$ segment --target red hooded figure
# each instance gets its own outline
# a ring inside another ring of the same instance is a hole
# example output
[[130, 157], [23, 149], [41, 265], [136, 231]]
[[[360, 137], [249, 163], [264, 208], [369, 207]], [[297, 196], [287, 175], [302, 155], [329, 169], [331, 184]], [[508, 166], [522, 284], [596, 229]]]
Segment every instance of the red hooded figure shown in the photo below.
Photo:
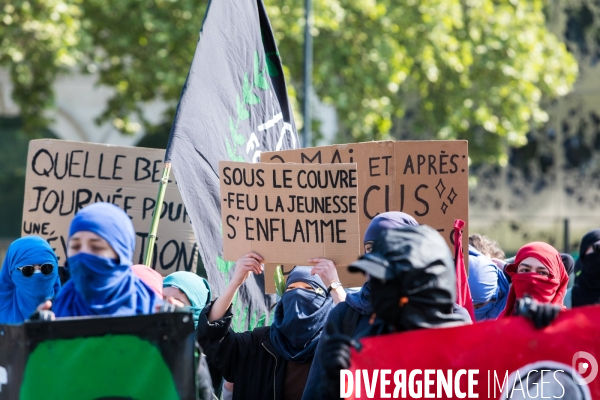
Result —
[[[568, 278], [559, 252], [547, 243], [539, 242], [532, 242], [522, 247], [518, 252], [513, 263], [506, 266], [505, 271], [511, 277], [512, 282], [503, 316], [509, 316], [513, 314], [516, 300], [528, 295], [540, 303], [559, 305], [564, 311], [566, 308], [563, 303], [568, 284]], [[529, 257], [533, 257], [543, 264], [548, 270], [547, 276], [534, 272], [520, 273], [516, 272], [520, 264]]]

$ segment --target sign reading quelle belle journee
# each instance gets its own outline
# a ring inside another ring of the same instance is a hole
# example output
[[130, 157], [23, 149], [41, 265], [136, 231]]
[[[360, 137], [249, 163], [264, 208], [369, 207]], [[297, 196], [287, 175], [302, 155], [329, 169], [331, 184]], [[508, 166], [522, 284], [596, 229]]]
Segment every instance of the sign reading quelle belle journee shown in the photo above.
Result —
[[[118, 146], [57, 140], [32, 140], [29, 145], [24, 201], [22, 235], [38, 235], [46, 239], [54, 249], [59, 259], [59, 265], [64, 265], [70, 223], [76, 212], [87, 205], [97, 202], [107, 202], [117, 205], [130, 216], [136, 232], [136, 250], [133, 263], [143, 263], [159, 182], [162, 177], [164, 150]], [[166, 190], [152, 266], [163, 275], [179, 270], [197, 271], [197, 246], [189, 218], [174, 179], [171, 179]]]
[[[261, 161], [271, 163], [301, 163], [305, 164], [328, 163], [357, 163], [361, 242], [370, 221], [378, 214], [388, 211], [403, 211], [414, 217], [419, 224], [426, 224], [438, 230], [453, 251], [453, 228], [455, 218], [465, 221], [464, 233], [468, 231], [468, 141], [438, 141], [384, 141], [337, 145], [273, 152], [265, 152], [261, 154]], [[463, 254], [468, 255], [468, 234], [463, 234]]]
[[[335, 262], [338, 267], [346, 266], [357, 258], [360, 252], [360, 234], [358, 224], [359, 213], [356, 164], [317, 165], [248, 163], [221, 161], [219, 165], [224, 252], [224, 259], [236, 260], [250, 251], [260, 254], [268, 264], [309, 265], [308, 260], [317, 257], [327, 258]], [[272, 279], [268, 272], [266, 279]]]

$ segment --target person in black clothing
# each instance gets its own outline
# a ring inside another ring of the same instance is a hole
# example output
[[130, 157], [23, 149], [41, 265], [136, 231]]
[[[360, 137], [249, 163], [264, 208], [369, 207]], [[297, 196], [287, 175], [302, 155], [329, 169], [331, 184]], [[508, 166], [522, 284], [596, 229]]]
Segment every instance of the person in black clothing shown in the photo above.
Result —
[[261, 273], [260, 256], [254, 253], [250, 253], [238, 261], [232, 282], [228, 286], [222, 296], [203, 310], [198, 325], [198, 340], [209, 360], [223, 375], [224, 379], [234, 384], [233, 399], [256, 399], [295, 400], [301, 398], [317, 344], [329, 312], [334, 305], [326, 286], [318, 275], [311, 275], [311, 267], [295, 267], [289, 274], [286, 285], [286, 290], [276, 307], [272, 325], [268, 327], [261, 327], [245, 333], [235, 333], [230, 328], [232, 317], [230, 306], [235, 293], [250, 273]]
[[[335, 326], [337, 331], [356, 339], [363, 336], [364, 331], [370, 330], [370, 321], [373, 311], [371, 304], [371, 284], [367, 281], [359, 291], [346, 296], [345, 301], [337, 304], [329, 315], [327, 324]], [[418, 226], [417, 221], [411, 216], [402, 212], [387, 212], [378, 215], [372, 220], [364, 235], [364, 249], [366, 253], [370, 252], [379, 234], [386, 229], [408, 226]], [[311, 367], [310, 372], [302, 399], [311, 400], [319, 396], [321, 378], [324, 372], [322, 362], [315, 362]], [[319, 360], [321, 351], [321, 343], [316, 348], [315, 359]]]
[[[372, 289], [371, 302], [375, 315], [369, 327], [361, 331], [361, 337], [374, 336], [395, 332], [403, 332], [418, 329], [440, 328], [461, 326], [468, 323], [468, 318], [452, 312], [456, 297], [456, 280], [454, 263], [448, 247], [441, 235], [434, 228], [423, 226], [411, 226], [383, 231], [374, 245], [373, 252], [363, 255], [360, 259], [349, 266], [350, 272], [360, 272], [368, 274]], [[350, 346], [358, 347], [352, 338], [340, 332], [332, 332], [336, 329], [328, 324], [322, 340], [322, 353], [319, 361], [323, 363], [325, 373], [321, 382], [321, 389], [315, 398], [339, 398], [340, 378], [340, 370], [350, 368]], [[518, 315], [524, 315], [534, 321], [537, 327], [547, 326], [558, 314], [560, 308], [549, 304], [539, 304], [531, 299], [521, 300], [517, 303]]]
[[[332, 311], [329, 316], [325, 331], [329, 334], [339, 332], [354, 339], [364, 337], [372, 328], [372, 317], [374, 312], [371, 301], [372, 293], [371, 284], [368, 280], [359, 291], [348, 295], [345, 301], [338, 304]], [[364, 235], [364, 247], [365, 253], [371, 252], [375, 242], [383, 230], [418, 225], [417, 221], [411, 216], [405, 213], [393, 211], [377, 215], [371, 222]], [[315, 362], [311, 367], [310, 372], [302, 399], [311, 400], [318, 397], [321, 390], [321, 378], [324, 374], [323, 363]], [[455, 303], [452, 309], [454, 313], [462, 315], [469, 324], [471, 320], [467, 310]], [[315, 359], [319, 360], [321, 356], [322, 346], [320, 341], [315, 354]]]
[[580, 247], [580, 256], [577, 262], [578, 266], [575, 267], [576, 273], [575, 283], [572, 289], [571, 298], [572, 307], [576, 307], [596, 304], [600, 304], [600, 229], [596, 229], [587, 233], [582, 239]]

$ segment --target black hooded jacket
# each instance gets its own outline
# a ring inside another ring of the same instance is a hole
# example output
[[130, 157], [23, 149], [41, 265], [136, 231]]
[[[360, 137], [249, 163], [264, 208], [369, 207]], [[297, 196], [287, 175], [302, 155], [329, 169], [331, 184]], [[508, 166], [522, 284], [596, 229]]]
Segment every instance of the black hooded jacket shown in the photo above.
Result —
[[[454, 261], [447, 244], [438, 232], [430, 227], [422, 225], [415, 227], [405, 227], [383, 231], [376, 242], [372, 253], [366, 255], [349, 267], [351, 272], [366, 272], [371, 276], [372, 288], [372, 304], [376, 315], [383, 311], [381, 307], [386, 304], [403, 305], [395, 314], [394, 323], [377, 317], [368, 324], [360, 324], [353, 337], [354, 339], [396, 332], [408, 331], [417, 329], [440, 328], [460, 326], [470, 322], [468, 315], [453, 312], [456, 299], [456, 281]], [[311, 398], [332, 398], [329, 388], [335, 386], [339, 389], [339, 382], [331, 382], [322, 375], [319, 390], [311, 389]], [[332, 312], [331, 317], [336, 316], [342, 321], [344, 308], [341, 303]], [[322, 343], [337, 332], [328, 331], [335, 325], [329, 323], [325, 329], [325, 335], [321, 339]], [[320, 364], [324, 361], [317, 358], [322, 353], [318, 350], [313, 364]], [[308, 399], [306, 390], [303, 399]]]

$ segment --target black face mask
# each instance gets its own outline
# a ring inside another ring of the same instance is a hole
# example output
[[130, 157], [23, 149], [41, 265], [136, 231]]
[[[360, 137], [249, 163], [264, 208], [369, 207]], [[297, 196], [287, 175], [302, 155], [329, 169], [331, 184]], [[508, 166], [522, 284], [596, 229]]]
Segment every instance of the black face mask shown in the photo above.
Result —
[[586, 255], [585, 256], [582, 261], [583, 267], [583, 273], [586, 279], [595, 283], [600, 283], [600, 252], [594, 252]]
[[370, 278], [371, 294], [371, 301], [374, 312], [377, 316], [392, 327], [397, 328], [402, 316], [402, 309], [400, 305], [402, 289], [400, 283], [396, 281], [387, 281], [385, 282], [375, 278]]

